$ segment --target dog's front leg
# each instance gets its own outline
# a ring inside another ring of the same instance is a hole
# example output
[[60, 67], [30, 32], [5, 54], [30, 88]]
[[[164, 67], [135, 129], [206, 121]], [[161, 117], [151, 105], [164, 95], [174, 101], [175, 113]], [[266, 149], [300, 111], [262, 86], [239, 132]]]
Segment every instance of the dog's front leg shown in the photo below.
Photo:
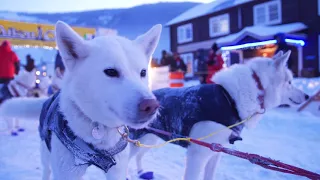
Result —
[[[136, 156], [137, 172], [138, 174], [142, 175], [145, 173], [147, 173], [143, 170], [142, 163], [142, 159], [145, 154], [150, 150], [151, 150], [150, 148], [146, 148], [138, 147], [132, 144], [131, 143], [130, 150], [130, 159], [134, 156]], [[157, 144], [160, 138], [153, 134], [150, 133], [145, 135], [139, 139], [140, 143], [144, 144], [153, 145]]]
[[188, 147], [187, 152], [187, 160], [184, 178], [184, 180], [198, 180], [203, 178], [200, 178], [200, 173], [205, 167], [208, 161], [208, 157], [210, 157], [210, 151], [202, 147], [195, 144], [192, 144]]
[[114, 157], [116, 161], [117, 164], [109, 169], [109, 170], [106, 174], [106, 179], [109, 180], [126, 180], [127, 176], [127, 172], [129, 160], [129, 147], [128, 145], [125, 149]]
[[15, 132], [14, 123], [14, 119], [12, 118], [8, 118], [4, 119], [6, 120], [8, 127], [9, 134], [10, 133], [12, 133], [10, 134], [14, 136], [18, 135], [16, 131]]
[[86, 170], [88, 166], [86, 165], [75, 165], [75, 158], [73, 154], [63, 145], [57, 137], [53, 134], [51, 143], [52, 149], [51, 151], [50, 158], [52, 170], [53, 179], [56, 180], [81, 180], [83, 175], [84, 175]]
[[215, 175], [218, 163], [220, 162], [221, 157], [221, 153], [211, 153], [213, 154], [212, 157], [211, 157], [206, 165], [204, 176], [204, 179], [207, 180], [213, 180], [215, 179]]
[[[203, 179], [203, 177], [200, 177], [200, 172], [204, 169], [206, 169], [205, 178], [210, 177], [208, 180], [213, 178], [217, 165], [220, 159], [220, 155], [214, 152], [209, 149], [195, 144], [191, 144], [187, 150], [187, 160], [186, 169], [185, 173], [184, 180], [194, 180]], [[211, 121], [203, 121], [195, 124], [191, 131], [190, 136], [194, 138], [198, 138], [203, 137], [213, 132], [215, 132], [226, 127], [222, 125]], [[215, 143], [224, 144], [228, 142], [228, 139], [231, 133], [231, 130], [226, 130], [216, 135], [209, 137], [203, 140], [208, 143]]]

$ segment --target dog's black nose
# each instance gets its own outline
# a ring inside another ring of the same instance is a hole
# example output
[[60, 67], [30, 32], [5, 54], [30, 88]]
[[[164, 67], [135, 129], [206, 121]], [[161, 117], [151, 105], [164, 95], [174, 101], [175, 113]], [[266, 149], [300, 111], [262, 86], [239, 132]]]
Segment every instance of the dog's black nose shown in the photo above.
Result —
[[309, 99], [309, 95], [306, 94], [305, 97], [306, 101], [307, 100]]

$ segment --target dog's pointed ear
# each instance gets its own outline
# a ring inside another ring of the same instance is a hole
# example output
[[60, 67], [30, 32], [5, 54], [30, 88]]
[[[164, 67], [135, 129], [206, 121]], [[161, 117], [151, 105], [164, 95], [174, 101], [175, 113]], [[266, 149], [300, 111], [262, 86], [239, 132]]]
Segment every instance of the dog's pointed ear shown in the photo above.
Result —
[[153, 26], [149, 31], [144, 34], [137, 37], [134, 41], [139, 44], [143, 48], [144, 52], [145, 53], [147, 57], [151, 59], [151, 57], [155, 50], [158, 44], [160, 37], [162, 29], [162, 25], [160, 24], [156, 24], [158, 25]]
[[88, 54], [88, 50], [86, 49], [86, 45], [84, 40], [68, 25], [62, 21], [58, 21], [56, 24], [55, 29], [56, 35], [55, 33], [56, 38], [56, 42], [59, 50], [59, 52], [65, 65], [68, 70], [72, 70], [75, 66], [79, 60], [85, 58]]
[[291, 50], [288, 51], [284, 54], [278, 57], [274, 58], [274, 64], [276, 68], [281, 68], [286, 66], [288, 61], [291, 54]]
[[282, 56], [283, 55], [283, 51], [279, 51], [278, 53], [273, 56], [273, 59], [276, 59]]

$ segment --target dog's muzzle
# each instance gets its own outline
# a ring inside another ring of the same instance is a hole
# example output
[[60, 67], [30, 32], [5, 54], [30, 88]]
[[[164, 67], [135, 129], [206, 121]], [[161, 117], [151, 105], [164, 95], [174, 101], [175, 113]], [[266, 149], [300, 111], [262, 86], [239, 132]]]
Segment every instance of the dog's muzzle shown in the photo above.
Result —
[[160, 105], [158, 101], [155, 99], [144, 99], [139, 103], [138, 107], [139, 111], [139, 119], [138, 123], [144, 123], [148, 121], [150, 117], [154, 115], [157, 111]]

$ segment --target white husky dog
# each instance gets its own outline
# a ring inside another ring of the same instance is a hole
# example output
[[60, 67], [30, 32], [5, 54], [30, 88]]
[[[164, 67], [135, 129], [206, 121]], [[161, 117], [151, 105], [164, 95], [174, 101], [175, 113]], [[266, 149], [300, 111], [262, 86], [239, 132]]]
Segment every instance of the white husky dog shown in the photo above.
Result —
[[[187, 136], [194, 138], [199, 138], [226, 127], [219, 123], [215, 122], [226, 109], [223, 103], [228, 107], [232, 108], [226, 102], [235, 102], [236, 116], [243, 120], [258, 112], [262, 112], [276, 107], [282, 104], [298, 105], [304, 102], [309, 97], [304, 93], [293, 86], [291, 82], [293, 78], [292, 74], [286, 65], [291, 52], [289, 51], [284, 54], [281, 51], [272, 58], [258, 57], [254, 58], [246, 64], [237, 64], [230, 67], [219, 72], [213, 77], [213, 81], [220, 85], [213, 85], [200, 86], [199, 92], [206, 87], [213, 87], [214, 90], [217, 86], [223, 91], [212, 91], [211, 96], [214, 100], [204, 100], [200, 98], [200, 103], [210, 102], [206, 104], [206, 110], [198, 110], [202, 112], [210, 112], [207, 114], [213, 114], [213, 119], [198, 119], [193, 116], [193, 104], [198, 101], [199, 97], [191, 98], [192, 90], [198, 88], [175, 89], [167, 89], [155, 91], [156, 96], [161, 105], [160, 116], [156, 120], [152, 122], [151, 126], [162, 130], [174, 132], [180, 132], [180, 135]], [[207, 180], [214, 179], [216, 168], [221, 156], [221, 154], [195, 144], [183, 146], [180, 142], [176, 143], [187, 148], [187, 160], [184, 178], [186, 180], [197, 180], [202, 179]], [[144, 144], [157, 144], [159, 137], [167, 141], [171, 138], [146, 129], [141, 130], [133, 130], [133, 138], [140, 138], [139, 141]], [[225, 131], [204, 140], [209, 143], [229, 144], [233, 131], [226, 129]], [[143, 156], [149, 149], [147, 148], [140, 148], [132, 145], [131, 157], [136, 155], [136, 161], [139, 173], [142, 171], [142, 164], [141, 160]], [[255, 116], [245, 123], [245, 127], [250, 127], [255, 126], [261, 116], [260, 114]], [[200, 172], [205, 169], [204, 177], [200, 177]], [[161, 116], [165, 116], [162, 112], [169, 113], [168, 117], [161, 118]], [[188, 134], [184, 134], [184, 128], [190, 129]], [[187, 91], [186, 96], [181, 96], [183, 91]], [[227, 101], [225, 101], [226, 94], [230, 95]], [[231, 115], [232, 110], [228, 110], [226, 113]], [[188, 127], [194, 120], [195, 122], [192, 127]], [[181, 115], [183, 117], [174, 117], [177, 114]], [[204, 92], [207, 96], [210, 92]], [[230, 117], [226, 114], [222, 117]], [[188, 124], [183, 126], [184, 121]], [[192, 108], [188, 109], [189, 104]], [[161, 100], [165, 96], [165, 100]], [[168, 103], [165, 101], [173, 101]], [[209, 106], [211, 102], [211, 110]], [[174, 109], [171, 114], [172, 107]], [[207, 116], [202, 114], [201, 116]]]
[[[1, 104], [8, 100], [12, 98], [22, 97], [26, 97], [30, 91], [35, 85], [36, 78], [35, 71], [35, 70], [28, 72], [23, 69], [14, 77], [15, 78], [6, 85], [2, 85], [0, 88], [0, 107], [1, 109]], [[17, 135], [17, 131], [24, 131], [22, 130], [24, 129], [19, 127], [19, 120], [13, 117], [10, 117], [6, 118], [1, 118], [1, 120], [6, 120], [6, 121], [8, 125], [8, 129], [11, 133], [13, 135]]]
[[[56, 27], [56, 41], [66, 68], [58, 101], [60, 111], [57, 109], [50, 110], [53, 114], [61, 112], [67, 123], [68, 127], [77, 138], [77, 142], [72, 143], [77, 145], [79, 138], [81, 145], [85, 144], [86, 149], [79, 151], [71, 151], [63, 142], [60, 135], [53, 131], [49, 145], [47, 141], [41, 141], [41, 157], [43, 168], [43, 180], [49, 179], [50, 173], [52, 171], [54, 179], [61, 180], [72, 180], [81, 179], [89, 164], [95, 164], [95, 159], [89, 162], [84, 162], [85, 159], [77, 158], [75, 154], [87, 153], [108, 152], [109, 148], [114, 148], [122, 137], [117, 131], [118, 126], [127, 125], [134, 128], [144, 128], [156, 115], [159, 104], [148, 87], [148, 72], [147, 72], [149, 61], [158, 43], [162, 29], [162, 25], [156, 25], [147, 32], [132, 41], [120, 36], [103, 36], [87, 41], [84, 40], [66, 24], [62, 22], [57, 22]], [[6, 102], [0, 110], [0, 116], [14, 116], [15, 112], [21, 117], [38, 118], [40, 113], [45, 116], [45, 120], [52, 121], [46, 115], [46, 109], [41, 106], [47, 104], [53, 98], [38, 98], [36, 99], [18, 99]], [[129, 149], [125, 148], [120, 152], [116, 153], [113, 157], [117, 165], [112, 167], [107, 171], [106, 176], [108, 180], [117, 180], [126, 178], [126, 168], [128, 161]], [[40, 121], [40, 130], [41, 128], [41, 122], [46, 123], [41, 116]], [[23, 112], [18, 112], [11, 109], [13, 107]], [[49, 152], [48, 144], [51, 148]], [[96, 158], [95, 154], [92, 158]]]

